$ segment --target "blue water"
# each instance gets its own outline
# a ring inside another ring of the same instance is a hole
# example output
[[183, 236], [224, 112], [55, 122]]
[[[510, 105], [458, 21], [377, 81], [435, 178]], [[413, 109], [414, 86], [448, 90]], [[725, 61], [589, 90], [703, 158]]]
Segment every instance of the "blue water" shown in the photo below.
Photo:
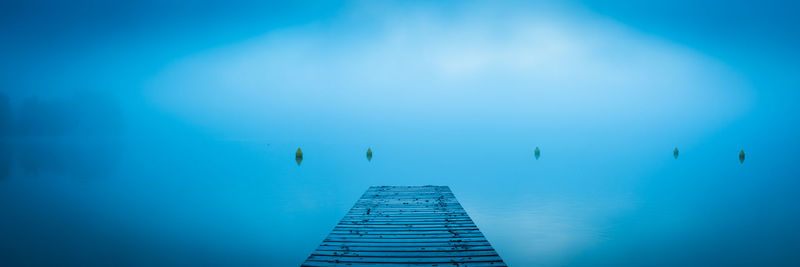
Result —
[[798, 214], [795, 176], [781, 172], [789, 163], [763, 159], [764, 151], [752, 149], [744, 163], [739, 163], [736, 149], [701, 145], [684, 148], [676, 160], [670, 147], [619, 147], [599, 145], [583, 147], [542, 144], [542, 158], [535, 160], [531, 148], [505, 140], [467, 144], [439, 142], [435, 144], [373, 143], [374, 159], [366, 161], [365, 146], [350, 144], [310, 143], [303, 146], [305, 157], [298, 167], [293, 156], [297, 145], [262, 141], [200, 140], [29, 140], [4, 143], [0, 190], [3, 261], [15, 265], [184, 265], [299, 265], [370, 185], [449, 185], [461, 203], [506, 262], [516, 266], [538, 265], [791, 265], [797, 263]]

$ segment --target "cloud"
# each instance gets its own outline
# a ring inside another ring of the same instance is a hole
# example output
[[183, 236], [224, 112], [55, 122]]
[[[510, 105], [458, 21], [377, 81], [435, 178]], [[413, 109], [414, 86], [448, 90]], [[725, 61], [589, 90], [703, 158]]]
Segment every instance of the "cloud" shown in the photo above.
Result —
[[[749, 104], [748, 87], [723, 64], [690, 49], [634, 30], [611, 20], [572, 7], [528, 6], [521, 8], [470, 4], [456, 8], [431, 5], [362, 4], [345, 8], [340, 15], [329, 21], [272, 31], [260, 37], [212, 50], [176, 62], [151, 81], [150, 96], [165, 109], [195, 121], [236, 134], [275, 132], [275, 126], [289, 132], [299, 131], [299, 125], [317, 124], [321, 127], [346, 127], [351, 124], [410, 124], [436, 121], [459, 122], [491, 121], [495, 124], [582, 125], [586, 127], [615, 126], [630, 129], [646, 128], [650, 130], [677, 128], [698, 131], [714, 129], [742, 114]], [[260, 128], [271, 123], [272, 129]], [[333, 121], [347, 121], [334, 126]]]

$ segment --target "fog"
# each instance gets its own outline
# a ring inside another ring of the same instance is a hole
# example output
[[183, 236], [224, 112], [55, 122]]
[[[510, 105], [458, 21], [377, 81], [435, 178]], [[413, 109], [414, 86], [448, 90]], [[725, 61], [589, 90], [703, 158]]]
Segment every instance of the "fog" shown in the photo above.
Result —
[[67, 98], [42, 99], [37, 96], [28, 97], [22, 100], [18, 107], [13, 108], [7, 95], [0, 94], [0, 106], [2, 130], [2, 135], [8, 137], [49, 137], [66, 136], [89, 137], [119, 137], [123, 129], [124, 119], [117, 101], [105, 94], [94, 92], [82, 91], [74, 94]]
[[[322, 25], [315, 24], [292, 27], [188, 57], [172, 64], [153, 79], [145, 92], [163, 109], [232, 138], [288, 138], [294, 141], [304, 138], [361, 139], [371, 140], [432, 133], [448, 135], [447, 140], [468, 134], [473, 127], [498, 129], [485, 138], [534, 136], [538, 139], [551, 139], [553, 135], [603, 133], [614, 128], [614, 135], [657, 136], [664, 138], [694, 138], [719, 128], [747, 112], [751, 105], [749, 85], [722, 63], [679, 45], [634, 31], [618, 23], [582, 12], [568, 12], [555, 7], [543, 6], [530, 10], [491, 8], [478, 4], [452, 9], [429, 6], [390, 6], [364, 4], [347, 10]], [[414, 125], [418, 127], [392, 127], [397, 125]]]

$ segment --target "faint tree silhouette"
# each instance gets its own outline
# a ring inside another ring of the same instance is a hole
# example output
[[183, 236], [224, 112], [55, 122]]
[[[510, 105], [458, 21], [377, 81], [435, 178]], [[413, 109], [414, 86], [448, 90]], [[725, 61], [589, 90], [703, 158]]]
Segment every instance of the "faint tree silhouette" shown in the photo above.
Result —
[[65, 135], [84, 136], [118, 136], [122, 130], [123, 121], [118, 103], [111, 97], [102, 93], [91, 91], [81, 91], [74, 94], [70, 99], [50, 99], [45, 101], [36, 96], [28, 97], [23, 101], [17, 114], [17, 118], [15, 127], [18, 134], [24, 136], [61, 136]]
[[0, 137], [5, 136], [9, 136], [13, 133], [12, 124], [13, 126], [12, 120], [13, 122], [12, 112], [8, 96], [0, 92]]

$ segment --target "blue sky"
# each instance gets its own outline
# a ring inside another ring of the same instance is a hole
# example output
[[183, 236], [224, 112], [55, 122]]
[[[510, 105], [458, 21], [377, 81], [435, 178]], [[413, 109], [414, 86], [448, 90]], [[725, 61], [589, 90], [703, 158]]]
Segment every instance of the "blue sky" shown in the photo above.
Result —
[[[664, 1], [660, 2], [614, 1], [529, 2], [525, 1], [446, 1], [433, 3], [421, 1], [324, 1], [309, 3], [198, 1], [63, 2], [59, 1], [4, 2], [1, 24], [3, 87], [13, 100], [30, 95], [57, 95], [84, 89], [106, 91], [119, 97], [132, 113], [130, 123], [136, 124], [136, 111], [144, 105], [228, 137], [247, 138], [271, 132], [258, 126], [269, 120], [294, 132], [296, 123], [279, 120], [277, 115], [293, 108], [291, 101], [302, 100], [307, 111], [296, 114], [307, 122], [322, 123], [355, 118], [353, 128], [374, 122], [407, 123], [432, 114], [418, 111], [437, 107], [445, 120], [474, 120], [478, 114], [507, 117], [502, 126], [517, 127], [528, 113], [561, 114], [551, 120], [577, 124], [599, 121], [597, 128], [618, 125], [649, 128], [647, 121], [665, 122], [666, 129], [682, 123], [707, 125], [710, 132], [773, 118], [769, 123], [741, 130], [768, 127], [796, 131], [792, 99], [796, 99], [797, 47], [797, 4], [787, 1]], [[227, 72], [237, 74], [232, 85], [219, 79]], [[272, 77], [257, 70], [269, 68], [286, 73]], [[538, 97], [537, 109], [525, 109], [530, 98]], [[182, 85], [216, 84], [226, 89], [203, 86], [188, 89]], [[247, 86], [261, 83], [279, 86], [256, 89]], [[357, 108], [347, 109], [362, 104], [372, 115]], [[360, 54], [353, 49], [368, 49], [369, 54]], [[412, 60], [415, 55], [425, 58], [428, 62]], [[314, 112], [330, 114], [321, 120]], [[446, 117], [449, 111], [462, 115]], [[240, 117], [240, 113], [260, 115]]]

